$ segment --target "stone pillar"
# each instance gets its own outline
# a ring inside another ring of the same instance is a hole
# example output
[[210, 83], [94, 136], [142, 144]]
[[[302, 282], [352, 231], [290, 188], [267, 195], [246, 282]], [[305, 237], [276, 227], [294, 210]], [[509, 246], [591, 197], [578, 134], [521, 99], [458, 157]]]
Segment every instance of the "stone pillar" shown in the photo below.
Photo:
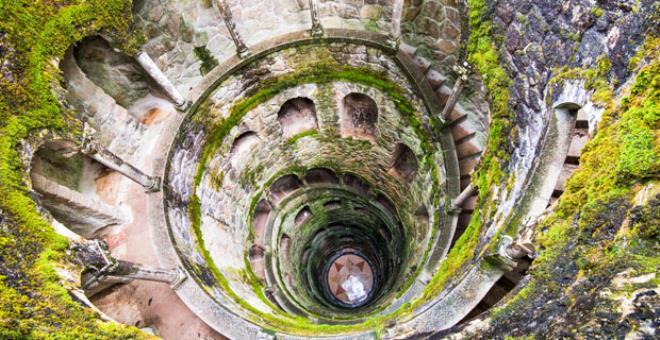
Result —
[[92, 136], [88, 136], [83, 139], [83, 144], [80, 151], [105, 166], [118, 172], [144, 187], [147, 192], [152, 192], [159, 191], [161, 182], [160, 178], [147, 175], [136, 167], [126, 162], [116, 155], [107, 149], [99, 145]]
[[188, 107], [188, 103], [183, 96], [170, 81], [162, 71], [158, 67], [146, 52], [141, 51], [136, 54], [136, 60], [157, 84], [161, 87], [180, 110], [184, 110]]
[[471, 184], [470, 183], [452, 202], [451, 209], [457, 211], [459, 210], [461, 205], [469, 198], [475, 194], [477, 193], [476, 187]]
[[216, 5], [223, 18], [224, 22], [236, 47], [237, 53], [239, 57], [243, 58], [249, 55], [249, 51], [247, 47], [240, 36], [238, 32], [229, 6], [225, 0], [215, 0]]
[[113, 271], [107, 276], [117, 276], [132, 279], [162, 282], [167, 283], [173, 286], [177, 286], [182, 282], [185, 277], [185, 275], [183, 271], [177, 269], [169, 270], [157, 268], [152, 268], [127, 261], [117, 260], [117, 264]]
[[470, 68], [467, 62], [463, 62], [463, 66], [456, 65], [452, 68], [458, 75], [451, 94], [447, 101], [442, 113], [441, 116], [444, 120], [449, 120], [455, 105], [456, 104], [464, 86], [464, 84], [468, 79]]
[[514, 241], [513, 238], [507, 235], [503, 235], [500, 240], [493, 253], [485, 257], [486, 260], [505, 271], [510, 271], [514, 269], [520, 261], [524, 261], [525, 258], [534, 259], [537, 255], [534, 250], [534, 246], [530, 242]]
[[135, 280], [142, 280], [168, 283], [175, 290], [186, 278], [185, 272], [180, 269], [165, 269], [153, 268], [134, 263], [128, 261], [118, 260], [111, 255], [105, 242], [101, 240], [94, 240], [76, 244], [73, 247], [76, 258], [83, 264], [85, 268], [82, 279], [82, 287], [90, 296], [118, 283], [126, 283]]
[[515, 260], [522, 259], [526, 257], [535, 258], [537, 255], [535, 251], [535, 247], [529, 242], [512, 241], [505, 247], [503, 251], [503, 255]]
[[318, 0], [309, 0], [309, 4], [312, 24], [311, 32], [312, 36], [317, 37], [319, 37], [323, 35], [323, 28], [320, 19], [318, 5]]
[[390, 35], [388, 41], [389, 45], [394, 49], [398, 49], [400, 44], [401, 36], [401, 24], [403, 13], [404, 4], [404, 0], [395, 0], [393, 6], [393, 10], [391, 24]]

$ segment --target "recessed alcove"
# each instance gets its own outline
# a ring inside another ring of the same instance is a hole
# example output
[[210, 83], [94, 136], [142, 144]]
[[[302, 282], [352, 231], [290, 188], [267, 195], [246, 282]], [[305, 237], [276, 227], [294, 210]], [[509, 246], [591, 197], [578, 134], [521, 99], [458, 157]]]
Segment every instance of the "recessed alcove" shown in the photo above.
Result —
[[275, 202], [279, 202], [284, 198], [290, 193], [299, 188], [303, 186], [302, 182], [300, 180], [297, 176], [293, 175], [287, 175], [280, 178], [271, 184], [269, 189], [271, 196]]
[[311, 99], [302, 97], [289, 99], [282, 105], [278, 114], [278, 120], [282, 130], [282, 137], [287, 139], [306, 131], [316, 129], [318, 128], [315, 105]]
[[251, 131], [247, 131], [239, 135], [234, 141], [231, 147], [229, 157], [232, 168], [240, 172], [243, 168], [243, 166], [246, 161], [250, 156], [250, 151], [258, 144], [260, 140], [258, 136], [255, 132]]
[[334, 171], [326, 168], [316, 168], [314, 169], [310, 169], [305, 175], [304, 179], [308, 184], [327, 183], [332, 183], [337, 184], [339, 181]]
[[83, 154], [77, 152], [72, 142], [64, 141], [54, 141], [43, 144], [35, 153], [32, 159], [31, 170], [30, 174], [33, 188], [40, 196], [41, 201], [55, 219], [71, 230], [85, 238], [93, 238], [104, 227], [123, 223], [127, 221], [127, 217], [122, 211], [116, 207], [116, 182], [121, 180], [122, 176], [111, 176], [117, 173]]
[[414, 154], [410, 148], [402, 143], [398, 143], [396, 146], [393, 154], [392, 167], [390, 171], [393, 175], [397, 177], [406, 183], [410, 183], [415, 175], [417, 171], [418, 167], [417, 160]]
[[342, 137], [350, 137], [375, 142], [376, 132], [376, 127], [378, 120], [378, 107], [375, 101], [367, 95], [360, 93], [350, 93], [344, 97], [342, 102], [341, 123], [341, 133]]

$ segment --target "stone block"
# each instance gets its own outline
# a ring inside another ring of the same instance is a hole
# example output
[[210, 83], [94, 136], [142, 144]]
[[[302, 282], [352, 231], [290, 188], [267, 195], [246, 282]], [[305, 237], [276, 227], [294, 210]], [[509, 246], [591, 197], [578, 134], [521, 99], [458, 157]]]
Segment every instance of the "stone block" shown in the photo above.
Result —
[[567, 155], [569, 157], [579, 158], [584, 147], [588, 140], [588, 136], [586, 131], [582, 131], [576, 130], [571, 140], [569, 148]]
[[476, 145], [470, 141], [466, 141], [457, 145], [456, 144], [457, 154], [459, 158], [459, 159], [473, 155], [481, 151], [481, 149]]
[[432, 69], [430, 69], [426, 74], [426, 78], [429, 83], [434, 90], [438, 89], [439, 87], [443, 85], [447, 78], [441, 73]]
[[471, 130], [460, 125], [456, 125], [451, 127], [451, 131], [454, 141], [456, 141], [468, 136], [474, 132]]
[[567, 180], [578, 167], [577, 165], [568, 164], [564, 164], [562, 170], [555, 187], [555, 191], [563, 192], [565, 189], [565, 185]]

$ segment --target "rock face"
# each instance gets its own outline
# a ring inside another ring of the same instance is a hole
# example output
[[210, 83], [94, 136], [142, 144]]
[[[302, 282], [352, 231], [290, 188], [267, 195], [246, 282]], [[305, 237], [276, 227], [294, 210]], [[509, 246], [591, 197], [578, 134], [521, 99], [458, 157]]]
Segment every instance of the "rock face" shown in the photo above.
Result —
[[[637, 235], [641, 240], [630, 243], [619, 237], [634, 222], [639, 210], [649, 209], [657, 203], [657, 196], [641, 206], [632, 207], [626, 200], [602, 200], [596, 212], [585, 210], [575, 216], [564, 241], [553, 239], [557, 246], [553, 249], [546, 249], [547, 255], [521, 284], [492, 310], [473, 320], [447, 331], [436, 333], [434, 338], [495, 338], [507, 336], [532, 336], [546, 338], [568, 337], [643, 338], [658, 336], [657, 284], [650, 283], [655, 274], [649, 274], [627, 253], [644, 254], [643, 244], [648, 244], [647, 236]], [[650, 2], [602, 1], [568, 1], [486, 1], [492, 17], [494, 35], [502, 41], [501, 50], [505, 67], [514, 83], [510, 88], [510, 107], [515, 113], [515, 135], [510, 138], [513, 145], [509, 169], [517, 174], [536, 168], [531, 162], [539, 162], [530, 154], [543, 154], [544, 126], [555, 123], [555, 107], [575, 105], [587, 112], [608, 102], [593, 103], [593, 90], [581, 83], [576, 87], [571, 77], [562, 80], [560, 74], [567, 69], [601, 70], [604, 81], [616, 92], [622, 89], [621, 84], [634, 82], [635, 67], [630, 66], [632, 58], [646, 38], [658, 36], [658, 26], [650, 23], [657, 17], [657, 4]], [[579, 155], [586, 139], [580, 136], [568, 145], [568, 155]], [[612, 247], [626, 247], [626, 254], [615, 260], [601, 254]], [[542, 240], [549, 226], [541, 224], [533, 231]], [[641, 230], [653, 224], [657, 214], [644, 222], [637, 219]], [[592, 135], [600, 118], [595, 122], [589, 118], [589, 130]], [[564, 190], [566, 173], [562, 175], [560, 191]], [[648, 304], [654, 305], [655, 314], [651, 317]], [[574, 171], [579, 166], [571, 166], [570, 174]], [[565, 212], [560, 201], [558, 210]], [[570, 184], [568, 190], [578, 190]], [[622, 280], [629, 284], [623, 289]], [[532, 185], [526, 192], [534, 190]]]
[[611, 61], [611, 69], [605, 74], [610, 84], [623, 84], [629, 79], [631, 71], [627, 65], [646, 35], [657, 34], [657, 28], [648, 21], [657, 16], [654, 1], [642, 1], [634, 7], [628, 1], [604, 1], [595, 4], [591, 1], [568, 0], [564, 1], [486, 1], [492, 14], [494, 34], [504, 43], [500, 51], [503, 55], [504, 65], [514, 84], [510, 89], [510, 104], [515, 113], [518, 136], [511, 141], [515, 144], [511, 168], [528, 168], [532, 158], [526, 156], [537, 148], [543, 128], [552, 116], [546, 102], [556, 99], [546, 99], [549, 93], [558, 94], [562, 91], [549, 91], [548, 82], [558, 74], [558, 70], [563, 67], [589, 69], [597, 68], [599, 59]]

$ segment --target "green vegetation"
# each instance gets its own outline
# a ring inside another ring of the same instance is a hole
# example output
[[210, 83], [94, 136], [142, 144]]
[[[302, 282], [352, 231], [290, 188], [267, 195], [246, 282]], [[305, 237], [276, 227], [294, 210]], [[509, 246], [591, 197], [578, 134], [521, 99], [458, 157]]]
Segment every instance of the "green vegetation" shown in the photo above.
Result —
[[319, 131], [315, 129], [311, 129], [311, 130], [304, 131], [293, 136], [286, 141], [286, 146], [290, 147], [294, 146], [297, 142], [299, 140], [303, 138], [313, 136], [317, 136], [319, 135]]
[[[597, 67], [586, 69], [564, 67], [554, 71], [556, 75], [549, 81], [551, 92], [556, 84], [560, 84], [567, 80], [577, 80], [584, 81], [584, 85], [585, 89], [594, 91], [592, 101], [596, 104], [603, 106], [611, 102], [613, 92], [612, 87], [616, 84], [616, 80], [611, 80], [609, 76], [612, 65], [610, 59], [605, 55], [601, 55], [597, 61]], [[549, 99], [552, 97], [550, 91]]]
[[595, 6], [591, 8], [591, 14], [598, 18], [602, 17], [604, 15], [604, 11], [602, 8]]
[[[611, 277], [624, 269], [631, 268], [634, 276], [657, 272], [660, 268], [660, 259], [657, 252], [658, 226], [657, 205], [645, 201], [639, 212], [629, 208], [633, 205], [635, 196], [644, 188], [651, 188], [650, 201], [658, 198], [660, 167], [658, 141], [658, 132], [660, 128], [660, 61], [657, 56], [660, 49], [654, 48], [646, 51], [645, 59], [650, 62], [639, 71], [629, 93], [617, 104], [613, 100], [606, 104], [606, 109], [596, 135], [585, 147], [580, 158], [580, 167], [567, 182], [566, 188], [554, 213], [541, 222], [537, 229], [541, 231], [537, 238], [540, 247], [544, 250], [534, 263], [533, 278], [505, 307], [492, 314], [497, 318], [505, 318], [525, 303], [528, 298], [549, 290], [559, 292], [562, 288], [552, 281], [556, 275], [557, 261], [568, 257], [574, 259], [579, 270], [575, 283], [582, 277]], [[623, 212], [627, 222], [611, 226], [610, 221], [616, 211]], [[615, 228], [616, 235], [611, 237], [611, 228]]]
[[489, 92], [491, 115], [492, 120], [489, 132], [486, 151], [479, 169], [475, 173], [476, 182], [480, 190], [480, 201], [487, 201], [486, 197], [493, 185], [499, 185], [503, 176], [502, 167], [510, 159], [507, 150], [507, 137], [511, 130], [512, 113], [508, 107], [510, 78], [500, 64], [499, 59], [499, 53], [495, 46], [499, 46], [493, 36], [491, 23], [489, 19], [490, 14], [484, 0], [469, 0], [469, 19], [471, 32], [468, 44], [468, 60], [475, 68], [481, 76]]
[[19, 143], [37, 131], [50, 130], [61, 136], [71, 136], [79, 131], [80, 124], [59, 103], [52, 89], [59, 86], [60, 77], [57, 62], [71, 45], [85, 37], [102, 32], [120, 42], [125, 50], [132, 54], [139, 39], [126, 35], [131, 17], [129, 1], [112, 0], [29, 1], [28, 0], [0, 1], [0, 43], [3, 47], [3, 76], [0, 81], [0, 210], [3, 216], [0, 241], [3, 246], [0, 250], [0, 338], [46, 338], [55, 335], [64, 339], [94, 338], [132, 338], [145, 336], [135, 328], [101, 322], [94, 313], [73, 301], [55, 273], [55, 267], [63, 265], [68, 241], [55, 233], [47, 221], [40, 215], [23, 179], [24, 170], [18, 151]]
[[200, 68], [200, 72], [203, 76], [206, 74], [218, 65], [218, 61], [211, 53], [206, 46], [198, 46], [193, 49], [194, 54], [201, 63]]

